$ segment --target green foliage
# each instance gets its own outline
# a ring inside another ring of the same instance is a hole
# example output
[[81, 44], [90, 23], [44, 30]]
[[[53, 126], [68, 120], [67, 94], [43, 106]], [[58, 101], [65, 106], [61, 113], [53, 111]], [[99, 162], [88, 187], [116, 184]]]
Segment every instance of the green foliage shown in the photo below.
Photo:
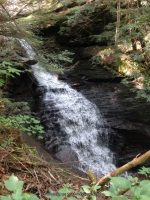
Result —
[[[111, 199], [113, 200], [146, 200], [150, 199], [150, 180], [140, 180], [136, 177], [134, 177], [128, 176], [127, 178], [121, 177], [112, 177], [110, 182], [110, 186], [108, 190], [102, 192], [105, 196], [113, 198]], [[150, 172], [150, 168], [147, 168], [143, 167], [139, 172], [139, 174], [145, 175], [146, 177], [149, 176]]]
[[3, 196], [1, 194], [0, 199], [3, 200], [40, 200], [35, 194], [25, 193], [23, 191], [24, 182], [19, 180], [16, 176], [12, 175], [11, 175], [8, 180], [7, 179], [4, 183], [5, 188], [10, 192], [10, 194]]
[[62, 199], [67, 198], [68, 200], [72, 200], [72, 197], [69, 197], [67, 196], [74, 191], [71, 189], [71, 185], [70, 184], [66, 184], [61, 188], [59, 189], [57, 193], [52, 191], [46, 195], [47, 198], [51, 200], [64, 200]]
[[86, 23], [90, 23], [89, 22], [91, 19], [90, 18], [94, 12], [96, 8], [93, 4], [89, 5], [90, 4], [85, 4], [82, 8], [82, 6], [80, 7], [75, 8], [77, 7], [75, 7], [70, 14], [65, 17], [63, 22], [62, 23], [60, 27], [59, 34], [62, 35], [69, 35], [71, 30], [73, 29], [71, 28], [78, 26], [78, 25], [82, 25], [83, 26], [82, 28], [80, 27], [77, 29], [76, 27], [76, 32], [79, 32], [80, 34], [81, 29], [85, 26], [86, 28]]
[[5, 86], [3, 85], [7, 82], [8, 78], [13, 77], [20, 75], [21, 72], [22, 71], [16, 68], [12, 66], [14, 65], [12, 63], [7, 61], [2, 61], [4, 62], [0, 63], [0, 87]]
[[59, 53], [58, 54], [52, 53], [49, 54], [49, 59], [51, 63], [56, 63], [59, 67], [61, 63], [67, 63], [71, 64], [73, 60], [73, 55], [75, 54], [67, 50], [63, 50], [65, 51], [62, 51]]
[[144, 60], [144, 54], [140, 52], [134, 52], [134, 53], [130, 55], [133, 61], [135, 62], [142, 63]]
[[83, 185], [81, 188], [81, 192], [84, 192], [86, 194], [85, 197], [90, 199], [91, 200], [96, 200], [96, 196], [99, 189], [100, 191], [101, 186], [95, 185], [90, 185], [92, 186], [88, 185]]
[[61, 73], [63, 72], [64, 68], [72, 64], [73, 60], [73, 57], [74, 53], [67, 50], [62, 51], [57, 53], [54, 53], [56, 52], [47, 54], [40, 55], [40, 60], [43, 65], [44, 62], [44, 68], [45, 66], [47, 70], [50, 71], [54, 72]]
[[83, 185], [80, 190], [79, 192], [78, 192], [73, 189], [71, 184], [66, 184], [61, 188], [59, 189], [57, 193], [53, 191], [46, 195], [46, 197], [51, 199], [52, 200], [62, 200], [66, 198], [69, 200], [86, 199], [92, 200], [96, 200], [96, 194], [101, 187], [96, 185]]
[[148, 167], [143, 167], [139, 170], [139, 174], [146, 176], [147, 178], [150, 177], [150, 168]]
[[105, 31], [102, 33], [98, 35], [94, 35], [90, 36], [91, 40], [98, 43], [105, 42], [106, 44], [106, 42], [110, 44], [112, 44], [114, 41], [114, 33], [111, 29], [111, 31]]
[[101, 57], [98, 55], [94, 56], [90, 59], [90, 60], [93, 66], [98, 65], [100, 63]]
[[150, 76], [149, 75], [145, 75], [144, 79], [142, 83], [142, 89], [138, 90], [133, 89], [134, 93], [135, 91], [137, 95], [137, 98], [142, 98], [149, 102], [150, 102]]
[[6, 117], [1, 116], [0, 119], [0, 124], [3, 128], [3, 126], [17, 128], [21, 130], [23, 132], [29, 135], [34, 135], [38, 137], [39, 139], [43, 139], [44, 129], [39, 120], [34, 118], [34, 117], [27, 115], [18, 115], [14, 116], [11, 116], [6, 118]]
[[[51, 200], [65, 200], [63, 199], [72, 200], [84, 199], [87, 200], [96, 200], [98, 194], [102, 194], [106, 196], [106, 197], [110, 197], [113, 200], [149, 200], [150, 198], [150, 180], [140, 180], [139, 178], [130, 176], [126, 177], [121, 177], [117, 176], [119, 177], [112, 177], [110, 181], [110, 186], [107, 185], [105, 188], [109, 188], [103, 192], [103, 188], [94, 184], [92, 185], [85, 185], [81, 186], [80, 190], [76, 191], [76, 189], [74, 189], [72, 184], [64, 184], [57, 192], [51, 191], [45, 197]], [[16, 176], [12, 175], [4, 183], [5, 188], [9, 191], [9, 194], [4, 196], [0, 196], [0, 200], [37, 200], [39, 199], [36, 195], [27, 193], [23, 193], [23, 190], [24, 182], [19, 180]], [[150, 172], [150, 168], [143, 167], [143, 168], [139, 170], [139, 174], [143, 175], [147, 177], [149, 176]]]
[[122, 195], [118, 195], [122, 193], [121, 192], [125, 191], [131, 188], [131, 184], [129, 180], [123, 177], [112, 177], [110, 182], [111, 186], [108, 190], [103, 192], [104, 195], [107, 196], [111, 196], [112, 198], [113, 199], [114, 199], [119, 196], [121, 196], [120, 200], [122, 197]]

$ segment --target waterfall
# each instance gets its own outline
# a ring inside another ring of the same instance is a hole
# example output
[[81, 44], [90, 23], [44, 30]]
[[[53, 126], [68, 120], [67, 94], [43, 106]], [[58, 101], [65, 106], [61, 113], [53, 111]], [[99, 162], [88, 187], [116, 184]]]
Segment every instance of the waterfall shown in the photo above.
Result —
[[[43, 87], [45, 91], [42, 100], [43, 110], [44, 110], [41, 117], [45, 120], [45, 124], [47, 128], [47, 132], [45, 136], [45, 144], [48, 149], [52, 149], [52, 147], [56, 146], [62, 146], [62, 148], [67, 146], [71, 149], [70, 153], [74, 152], [77, 158], [78, 162], [78, 169], [85, 171], [89, 170], [93, 171], [97, 174], [104, 174], [111, 170], [115, 168], [115, 166], [113, 163], [113, 155], [108, 146], [109, 140], [109, 128], [106, 128], [106, 123], [102, 115], [96, 105], [87, 100], [83, 95], [72, 88], [66, 83], [62, 81], [58, 80], [57, 76], [50, 73], [45, 69], [38, 63], [31, 66], [34, 75], [38, 82], [39, 86]], [[32, 48], [24, 39], [19, 40], [22, 47], [26, 52], [29, 59], [34, 59], [36, 55]], [[69, 154], [69, 151], [66, 155], [66, 158]]]

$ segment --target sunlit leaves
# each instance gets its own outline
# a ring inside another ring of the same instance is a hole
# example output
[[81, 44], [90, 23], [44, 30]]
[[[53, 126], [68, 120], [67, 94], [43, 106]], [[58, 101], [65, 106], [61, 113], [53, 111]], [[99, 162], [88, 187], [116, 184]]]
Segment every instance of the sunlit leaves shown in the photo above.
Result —
[[14, 192], [15, 191], [22, 191], [23, 185], [23, 181], [19, 181], [17, 177], [13, 175], [9, 178], [9, 179], [4, 182], [5, 183], [5, 187], [10, 191]]
[[4, 185], [6, 188], [11, 194], [4, 196], [0, 196], [0, 199], [3, 200], [39, 200], [39, 198], [34, 194], [24, 193], [23, 190], [24, 182], [19, 180], [17, 176], [11, 175], [8, 180], [4, 181]]

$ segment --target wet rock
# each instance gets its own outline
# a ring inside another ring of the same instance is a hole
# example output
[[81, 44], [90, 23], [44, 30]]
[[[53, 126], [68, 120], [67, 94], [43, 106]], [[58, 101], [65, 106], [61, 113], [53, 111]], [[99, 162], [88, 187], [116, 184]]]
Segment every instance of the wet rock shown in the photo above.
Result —
[[[86, 52], [84, 59], [80, 60], [78, 65], [70, 72], [67, 74], [68, 80], [66, 80], [72, 84], [77, 82], [77, 81], [81, 83], [78, 89], [84, 96], [96, 105], [102, 114], [106, 122], [104, 128], [109, 128], [109, 146], [115, 154], [117, 159], [116, 161], [117, 165], [122, 165], [129, 161], [140, 153], [144, 153], [146, 151], [150, 149], [150, 142], [149, 144], [150, 136], [150, 103], [140, 99], [137, 99], [135, 94], [127, 87], [121, 83], [122, 77], [118, 77], [112, 74], [107, 70], [101, 66], [93, 66], [89, 61], [90, 55]], [[100, 132], [98, 140], [101, 146], [101, 141], [105, 142]], [[86, 76], [86, 79], [81, 78]]]
[[106, 126], [110, 127], [109, 133], [110, 135], [110, 146], [113, 151], [117, 153], [118, 162], [117, 160], [118, 165], [124, 164], [136, 156], [137, 154], [142, 153], [150, 149], [150, 142], [149, 144], [150, 136], [149, 132], [150, 128], [150, 103], [141, 100], [135, 99], [135, 94], [131, 92], [128, 88], [123, 85], [119, 83], [113, 83], [100, 83], [92, 84], [80, 88], [80, 92], [84, 94], [89, 100], [96, 104], [106, 121]]
[[38, 61], [25, 58], [22, 58], [24, 64], [29, 65], [29, 66], [32, 65], [37, 64]]
[[38, 96], [43, 96], [45, 94], [46, 90], [46, 88], [42, 86], [40, 86], [36, 88], [36, 93], [35, 91], [36, 95], [37, 96], [40, 97]]
[[55, 155], [56, 158], [64, 163], [74, 166], [77, 166], [79, 162], [77, 154], [72, 150], [70, 146], [60, 146], [59, 150], [58, 151]]
[[80, 59], [86, 59], [86, 60], [90, 59], [94, 56], [98, 54], [100, 51], [100, 50], [104, 48], [103, 46], [93, 45], [95, 46], [85, 47], [77, 48], [77, 50], [76, 50], [79, 54], [80, 55]]
[[[99, 65], [95, 66], [92, 66], [91, 62], [88, 60], [80, 60], [80, 61], [72, 71], [67, 74], [69, 79], [76, 81], [74, 82], [78, 81], [80, 83], [79, 85], [79, 89], [81, 84], [82, 87], [82, 83], [84, 83], [88, 81], [91, 82], [114, 82], [116, 78], [117, 81], [117, 77], [115, 76], [106, 69]], [[118, 81], [120, 80], [118, 77]]]

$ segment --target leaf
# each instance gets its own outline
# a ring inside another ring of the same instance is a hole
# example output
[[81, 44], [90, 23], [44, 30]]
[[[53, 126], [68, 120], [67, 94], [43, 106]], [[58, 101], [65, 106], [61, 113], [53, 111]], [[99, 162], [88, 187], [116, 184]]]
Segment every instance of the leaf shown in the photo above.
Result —
[[128, 180], [130, 181], [132, 185], [138, 184], [139, 182], [139, 181], [138, 177], [136, 177], [128, 176]]
[[116, 196], [111, 199], [113, 200], [128, 200], [128, 198], [124, 196]]
[[59, 188], [59, 193], [66, 194], [68, 194], [72, 192], [73, 190], [66, 185], [62, 188], [60, 190]]
[[150, 200], [150, 196], [142, 195], [140, 196], [140, 200]]
[[92, 195], [90, 198], [90, 200], [96, 200], [96, 196]]
[[116, 188], [121, 189], [127, 189], [131, 188], [131, 182], [127, 179], [123, 177], [112, 177], [111, 180], [111, 185]]
[[132, 196], [136, 197], [135, 198], [135, 199], [139, 198], [141, 190], [142, 189], [138, 186], [135, 186], [130, 189]]
[[51, 200], [63, 200], [65, 197], [65, 195], [58, 195], [58, 193], [50, 193], [45, 196]]
[[67, 200], [76, 200], [78, 199], [74, 197], [71, 197], [67, 198]]
[[23, 200], [40, 200], [35, 194], [25, 193], [23, 195]]
[[93, 192], [97, 192], [97, 189], [98, 191], [101, 187], [102, 186], [94, 185], [93, 185], [91, 189], [92, 189]]
[[148, 180], [144, 180], [140, 182], [139, 186], [141, 189], [140, 195], [141, 194], [142, 195], [146, 195], [150, 197], [150, 181]]
[[11, 196], [9, 195], [7, 196], [0, 196], [0, 200], [12, 200]]
[[12, 198], [15, 200], [22, 200], [23, 199], [22, 192], [23, 191], [18, 190], [12, 194]]
[[4, 86], [5, 82], [4, 80], [0, 79], [0, 87]]
[[113, 195], [114, 194], [109, 191], [104, 191], [101, 193], [108, 197], [112, 197]]
[[83, 186], [82, 187], [83, 191], [87, 194], [90, 194], [91, 192], [90, 188], [91, 190], [90, 186], [86, 185], [85, 185]]
[[10, 191], [14, 191], [12, 192], [18, 191], [22, 191], [23, 187], [23, 183], [24, 185], [23, 181], [19, 181], [19, 180], [16, 176], [12, 175], [11, 175], [8, 180], [4, 181], [5, 187]]
[[146, 175], [144, 176], [150, 175], [150, 168], [146, 167], [142, 167], [139, 171], [138, 173], [142, 175]]

